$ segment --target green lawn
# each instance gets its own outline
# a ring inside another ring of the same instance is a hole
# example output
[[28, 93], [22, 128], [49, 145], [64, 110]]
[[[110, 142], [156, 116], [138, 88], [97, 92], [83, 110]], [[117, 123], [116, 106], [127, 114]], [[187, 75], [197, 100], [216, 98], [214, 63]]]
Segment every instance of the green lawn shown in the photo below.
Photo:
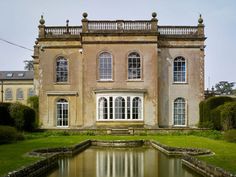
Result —
[[17, 143], [10, 144], [4, 145], [0, 145], [0, 176], [17, 169], [23, 166], [25, 166], [39, 159], [35, 157], [27, 157], [26, 153], [38, 148], [49, 147], [69, 146], [77, 144], [82, 141], [88, 139], [111, 140], [125, 140], [148, 139], [152, 139], [158, 141], [162, 143], [170, 146], [183, 147], [193, 147], [206, 148], [211, 150], [216, 153], [214, 156], [200, 157], [199, 158], [212, 164], [223, 168], [232, 172], [236, 174], [236, 143], [230, 143], [220, 140], [215, 140], [202, 137], [194, 136], [187, 136], [183, 135], [177, 136], [170, 135], [158, 136], [94, 136], [76, 135], [70, 136], [59, 136], [39, 137], [34, 139], [22, 141]]

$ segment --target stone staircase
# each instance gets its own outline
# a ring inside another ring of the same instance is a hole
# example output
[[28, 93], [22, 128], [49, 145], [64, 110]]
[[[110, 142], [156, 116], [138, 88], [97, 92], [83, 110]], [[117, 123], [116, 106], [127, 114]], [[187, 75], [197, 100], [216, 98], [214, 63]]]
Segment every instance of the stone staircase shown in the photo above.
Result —
[[116, 128], [114, 129], [110, 129], [110, 132], [108, 132], [112, 135], [131, 135], [130, 131], [129, 130], [129, 129], [122, 128], [118, 129], [120, 128]]

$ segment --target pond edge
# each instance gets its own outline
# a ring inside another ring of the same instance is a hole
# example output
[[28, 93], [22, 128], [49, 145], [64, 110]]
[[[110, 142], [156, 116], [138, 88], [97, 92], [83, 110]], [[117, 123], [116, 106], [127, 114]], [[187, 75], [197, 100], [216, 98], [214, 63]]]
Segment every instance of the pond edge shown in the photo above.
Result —
[[193, 156], [204, 155], [212, 155], [213, 153], [209, 150], [205, 149], [193, 148], [185, 148], [173, 147], [165, 145], [153, 140], [110, 140], [86, 140], [76, 145], [71, 147], [46, 148], [38, 149], [31, 152], [27, 155], [33, 156], [42, 157], [44, 158], [26, 167], [22, 167], [22, 168], [16, 171], [11, 172], [5, 177], [26, 177], [24, 176], [32, 177], [41, 176], [54, 168], [58, 167], [58, 159], [66, 155], [73, 155], [83, 151], [91, 145], [95, 146], [112, 147], [139, 147], [145, 145], [149, 145], [168, 155], [181, 155], [182, 160], [182, 164], [205, 176], [224, 177], [236, 177], [236, 175], [230, 173], [221, 168], [216, 167], [198, 159]]

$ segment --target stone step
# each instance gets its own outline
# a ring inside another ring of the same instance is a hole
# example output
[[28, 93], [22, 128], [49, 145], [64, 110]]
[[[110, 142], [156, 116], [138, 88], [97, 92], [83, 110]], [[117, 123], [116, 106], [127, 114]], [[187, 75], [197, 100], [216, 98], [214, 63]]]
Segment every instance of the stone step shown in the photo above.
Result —
[[129, 129], [111, 129], [111, 134], [114, 135], [130, 135]]

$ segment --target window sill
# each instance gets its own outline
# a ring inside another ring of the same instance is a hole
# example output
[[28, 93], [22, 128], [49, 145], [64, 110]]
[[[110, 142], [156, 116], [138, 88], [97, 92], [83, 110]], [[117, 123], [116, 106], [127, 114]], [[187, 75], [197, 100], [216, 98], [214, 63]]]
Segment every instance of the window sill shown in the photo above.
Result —
[[174, 82], [171, 84], [176, 85], [188, 85], [188, 82]]
[[70, 85], [70, 83], [68, 82], [55, 82], [54, 85]]
[[174, 125], [171, 127], [176, 128], [186, 128], [188, 126], [186, 125]]
[[126, 80], [126, 82], [144, 82], [144, 80], [140, 79], [130, 79]]
[[145, 120], [141, 119], [104, 119], [98, 120], [98, 119], [95, 121], [100, 122], [142, 122]]
[[69, 128], [69, 126], [55, 126], [58, 128]]
[[97, 82], [114, 82], [114, 80], [97, 80]]

